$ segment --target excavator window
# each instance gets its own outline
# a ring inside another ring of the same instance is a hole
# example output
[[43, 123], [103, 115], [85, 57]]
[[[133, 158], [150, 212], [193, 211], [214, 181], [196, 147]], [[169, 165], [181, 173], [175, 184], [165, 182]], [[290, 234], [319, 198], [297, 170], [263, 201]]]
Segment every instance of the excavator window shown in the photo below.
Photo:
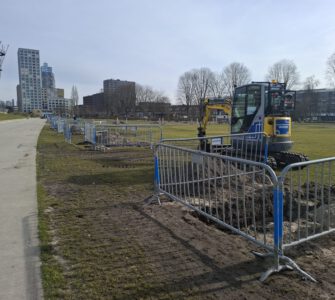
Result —
[[257, 85], [250, 85], [246, 87], [237, 88], [235, 91], [235, 97], [233, 103], [232, 118], [231, 123], [232, 133], [236, 133], [247, 132], [250, 127], [255, 115], [260, 107], [261, 101], [261, 86]]
[[294, 110], [294, 96], [295, 95], [287, 93], [286, 95], [283, 91], [269, 91], [271, 92], [266, 92], [266, 98], [269, 94], [269, 99], [268, 103], [267, 114], [279, 115], [283, 115], [288, 113], [293, 110]]

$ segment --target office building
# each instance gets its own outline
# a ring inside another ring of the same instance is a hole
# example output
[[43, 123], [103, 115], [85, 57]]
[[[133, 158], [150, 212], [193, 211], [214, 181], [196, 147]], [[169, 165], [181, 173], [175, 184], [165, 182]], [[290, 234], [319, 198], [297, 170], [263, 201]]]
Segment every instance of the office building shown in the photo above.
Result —
[[126, 115], [133, 111], [134, 111], [136, 101], [135, 82], [110, 79], [103, 81], [104, 96], [105, 108], [108, 116], [117, 115]]
[[106, 115], [105, 105], [104, 100], [104, 93], [97, 93], [92, 95], [86, 96], [83, 97], [83, 103], [85, 110], [87, 116], [102, 116]]
[[56, 91], [57, 97], [64, 98], [65, 96], [65, 94], [64, 89], [58, 88], [56, 88]]
[[304, 119], [312, 121], [335, 121], [335, 89], [315, 89], [313, 90], [303, 90], [297, 91], [296, 107], [295, 108], [294, 115], [295, 119]]
[[43, 109], [41, 89], [40, 59], [38, 50], [19, 48], [18, 51], [18, 63], [19, 81], [19, 85], [17, 89], [18, 102], [19, 106], [19, 110], [23, 112], [31, 112], [35, 109]]
[[48, 99], [47, 106], [47, 111], [55, 113], [61, 115], [66, 115], [71, 111], [73, 107], [70, 99], [62, 97], [56, 97], [54, 98]]

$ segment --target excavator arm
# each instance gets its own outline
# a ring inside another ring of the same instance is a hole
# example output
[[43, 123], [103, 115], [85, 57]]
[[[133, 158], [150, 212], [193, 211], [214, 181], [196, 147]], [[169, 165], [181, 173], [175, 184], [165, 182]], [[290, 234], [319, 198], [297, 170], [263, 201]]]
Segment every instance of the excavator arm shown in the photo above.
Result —
[[231, 106], [231, 100], [229, 99], [225, 99], [217, 98], [213, 99], [209, 98], [205, 98], [207, 99], [204, 99], [200, 106], [200, 118], [198, 130], [198, 137], [202, 137], [206, 136], [206, 130], [211, 113], [214, 110], [219, 110], [224, 112], [229, 116], [231, 116], [232, 109]]

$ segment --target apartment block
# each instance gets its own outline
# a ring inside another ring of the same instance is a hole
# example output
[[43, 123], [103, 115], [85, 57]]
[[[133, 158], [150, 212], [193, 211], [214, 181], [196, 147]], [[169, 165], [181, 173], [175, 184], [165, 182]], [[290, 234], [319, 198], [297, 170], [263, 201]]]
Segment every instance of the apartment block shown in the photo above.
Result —
[[111, 116], [114, 115], [124, 115], [128, 114], [133, 111], [134, 111], [136, 102], [135, 82], [119, 80], [119, 79], [114, 80], [114, 79], [103, 80], [104, 101], [107, 115]]
[[38, 50], [31, 49], [19, 48], [18, 51], [18, 64], [19, 80], [19, 84], [17, 88], [17, 94], [18, 98], [19, 110], [23, 112], [30, 112], [36, 109], [42, 110], [43, 108], [41, 89], [40, 57]]

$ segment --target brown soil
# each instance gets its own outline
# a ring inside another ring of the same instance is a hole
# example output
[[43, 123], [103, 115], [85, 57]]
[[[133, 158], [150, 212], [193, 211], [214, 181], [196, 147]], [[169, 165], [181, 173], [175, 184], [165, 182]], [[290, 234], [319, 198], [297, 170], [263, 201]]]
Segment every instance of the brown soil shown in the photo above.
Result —
[[[48, 150], [53, 159], [67, 158], [67, 163], [60, 172], [64, 173], [67, 167], [71, 174], [63, 179], [57, 178], [57, 168], [47, 164], [48, 155], [46, 151], [40, 159], [44, 161], [41, 176], [45, 175], [43, 183], [48, 195], [53, 197], [49, 204], [50, 208], [44, 212], [50, 219], [50, 230], [53, 236], [53, 253], [61, 265], [66, 282], [63, 290], [58, 292], [59, 298], [74, 299], [302, 299], [335, 299], [335, 235], [330, 235], [296, 248], [288, 254], [305, 270], [317, 279], [318, 284], [303, 280], [297, 273], [290, 271], [273, 275], [264, 284], [259, 281], [260, 274], [271, 265], [272, 261], [256, 259], [249, 251], [259, 249], [241, 237], [220, 229], [211, 224], [207, 224], [180, 204], [173, 203], [163, 198], [162, 205], [152, 204], [148, 205], [144, 200], [152, 193], [152, 169], [144, 168], [152, 164], [152, 154], [149, 150], [135, 153], [131, 150], [104, 154], [97, 152], [93, 153], [83, 150], [77, 152], [81, 160], [81, 165], [88, 161], [93, 164], [89, 175], [81, 174], [82, 169], [71, 166], [72, 155], [55, 147], [54, 151]], [[116, 170], [127, 172], [125, 178], [114, 177]], [[127, 175], [131, 182], [127, 184]]]

